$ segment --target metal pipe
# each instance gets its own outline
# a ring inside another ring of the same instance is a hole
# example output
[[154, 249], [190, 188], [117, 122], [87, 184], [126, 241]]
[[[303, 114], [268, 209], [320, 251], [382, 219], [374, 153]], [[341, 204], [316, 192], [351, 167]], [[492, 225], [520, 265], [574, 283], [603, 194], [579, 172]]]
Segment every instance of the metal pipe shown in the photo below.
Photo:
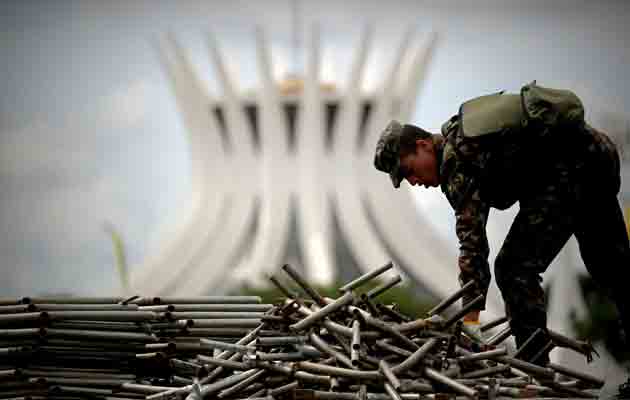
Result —
[[320, 294], [303, 279], [299, 273], [288, 264], [284, 264], [282, 268], [311, 298], [320, 306], [322, 307], [326, 306], [326, 302]]
[[253, 328], [258, 326], [262, 323], [260, 319], [198, 319], [194, 320], [187, 320], [192, 321], [191, 326], [198, 328]]
[[274, 337], [260, 337], [256, 339], [256, 345], [261, 347], [270, 346], [283, 346], [291, 344], [303, 344], [307, 342], [308, 338], [305, 336], [278, 336]]
[[407, 345], [411, 349], [416, 350], [420, 347], [417, 344], [386, 323], [373, 317], [364, 311], [360, 309], [355, 307], [353, 310], [354, 315], [365, 323], [391, 335], [403, 343]]
[[294, 381], [287, 384], [268, 391], [269, 396], [273, 397], [272, 398], [284, 393], [291, 391], [299, 387], [300, 385], [299, 381]]
[[512, 356], [515, 358], [519, 358], [525, 348], [541, 333], [542, 333], [543, 329], [541, 328], [537, 328], [526, 340], [517, 350]]
[[480, 305], [485, 301], [485, 297], [482, 293], [474, 299], [467, 303], [462, 309], [457, 312], [443, 323], [443, 329], [446, 329], [459, 320], [471, 311]]
[[546, 366], [561, 374], [578, 379], [596, 387], [596, 388], [600, 388], [604, 385], [605, 381], [589, 374], [574, 370], [555, 363], [550, 363]]
[[456, 392], [473, 399], [478, 399], [478, 394], [477, 390], [473, 389], [458, 382], [442, 374], [431, 368], [427, 367], [423, 370], [426, 377], [440, 384], [447, 386]]
[[539, 351], [539, 352], [534, 355], [529, 361], [533, 363], [534, 363], [541, 357], [545, 354], [547, 354], [553, 349], [554, 345], [554, 344], [553, 340], [549, 340]]
[[402, 400], [402, 398], [391, 384], [386, 382], [385, 384], [384, 382], [384, 387], [391, 400]]
[[48, 313], [48, 317], [52, 320], [70, 320], [93, 321], [131, 321], [135, 322], [144, 321], [154, 321], [158, 319], [158, 314], [150, 311], [52, 311]]
[[[374, 342], [375, 346], [379, 347], [392, 353], [406, 358], [412, 355], [414, 353], [412, 352], [407, 350], [391, 344], [385, 339], [381, 340], [379, 340]], [[423, 344], [427, 342], [425, 340], [425, 342]]]
[[258, 296], [199, 296], [195, 297], [155, 297], [151, 300], [154, 305], [163, 304], [171, 304], [175, 305], [182, 304], [246, 304], [261, 303], [261, 298]]
[[462, 374], [460, 378], [471, 379], [489, 376], [506, 372], [511, 370], [509, 365], [497, 365], [499, 366], [490, 367], [483, 369], [477, 370]]
[[383, 375], [392, 387], [397, 391], [401, 385], [400, 381], [392, 370], [389, 365], [384, 359], [379, 362], [379, 370]]
[[496, 346], [506, 340], [512, 334], [510, 325], [506, 327], [506, 328], [496, 334], [487, 341], [487, 345], [492, 346]]
[[348, 283], [339, 288], [339, 291], [344, 292], [350, 291], [362, 285], [385, 272], [393, 267], [393, 263], [391, 261], [386, 264], [374, 270], [362, 275]]
[[[215, 393], [217, 393], [224, 389], [232, 386], [258, 373], [260, 371], [257, 369], [250, 369], [250, 370], [242, 372], [238, 374], [232, 375], [213, 383], [205, 385], [201, 388], [201, 397], [205, 397]], [[189, 400], [195, 400], [191, 393], [186, 399]]]
[[428, 316], [432, 316], [440, 313], [463, 296], [469, 288], [475, 285], [475, 280], [471, 280], [468, 282], [452, 295], [442, 301], [432, 309], [427, 312]]
[[275, 276], [271, 275], [269, 277], [270, 280], [276, 287], [282, 293], [288, 298], [291, 299], [295, 299], [298, 297], [297, 294], [292, 291], [281, 283]]
[[392, 287], [396, 285], [402, 281], [401, 275], [397, 275], [370, 290], [366, 294], [367, 298], [371, 300], [383, 293]]
[[9, 314], [0, 314], [0, 325], [5, 324], [19, 323], [28, 322], [37, 322], [42, 323], [48, 321], [48, 313], [44, 312], [33, 312], [29, 313]]
[[72, 338], [102, 340], [123, 340], [143, 342], [157, 342], [158, 338], [154, 335], [150, 335], [141, 333], [125, 332], [98, 331], [94, 330], [82, 330], [60, 329], [44, 329], [44, 336], [47, 337]]
[[36, 309], [33, 305], [29, 305], [19, 304], [17, 305], [8, 305], [0, 306], [0, 314], [10, 314], [21, 313], [32, 312], [36, 311]]
[[207, 339], [200, 339], [200, 342], [204, 345], [208, 347], [222, 350], [240, 353], [245, 354], [251, 354], [256, 351], [255, 347], [236, 344], [219, 341], [215, 340]]
[[272, 304], [248, 304], [244, 303], [242, 304], [238, 303], [236, 304], [177, 304], [145, 306], [139, 308], [140, 311], [147, 311], [164, 312], [168, 311], [173, 312], [257, 312], [262, 313], [267, 312], [274, 307]]
[[394, 320], [399, 323], [405, 323], [413, 321], [411, 318], [401, 313], [393, 307], [390, 307], [384, 304], [378, 303], [377, 302], [376, 307], [380, 313], [388, 316]]
[[27, 306], [33, 311], [37, 310], [38, 311], [138, 311], [138, 305], [134, 304], [125, 305], [119, 304], [72, 304], [54, 303], [50, 304], [46, 303], [32, 303]]
[[192, 320], [215, 319], [261, 319], [265, 313], [259, 312], [172, 312], [168, 311], [162, 314], [163, 317], [169, 320]]
[[592, 356], [593, 353], [597, 354], [597, 353], [591, 343], [577, 340], [570, 338], [552, 330], [548, 329], [547, 331], [549, 335], [554, 342], [557, 346], [569, 348], [586, 356], [588, 362], [592, 361], [593, 357]]
[[361, 332], [360, 321], [354, 318], [352, 325], [351, 354], [350, 360], [352, 365], [355, 366], [358, 364], [359, 358], [359, 352], [361, 348]]
[[211, 364], [215, 366], [220, 366], [231, 369], [236, 370], [246, 370], [252, 367], [249, 363], [247, 363], [222, 359], [216, 357], [212, 357], [199, 354], [196, 357], [199, 361], [207, 364]]
[[320, 363], [304, 362], [298, 362], [294, 364], [297, 369], [324, 375], [345, 377], [349, 378], [375, 380], [379, 381], [383, 379], [381, 374], [377, 371], [366, 371], [350, 369], [319, 364]]
[[28, 379], [28, 382], [46, 385], [67, 385], [74, 386], [119, 387], [125, 383], [132, 382], [131, 380], [115, 379], [93, 379], [80, 378], [56, 377], [48, 376], [46, 377], [33, 377]]
[[545, 368], [539, 366], [522, 360], [507, 356], [500, 356], [495, 358], [496, 361], [503, 363], [530, 373], [536, 375], [544, 377], [549, 379], [553, 379], [554, 373], [551, 369]]
[[291, 330], [300, 331], [306, 329], [322, 319], [349, 304], [354, 300], [354, 296], [351, 292], [347, 292], [342, 296], [334, 301], [326, 305], [320, 309], [307, 316], [301, 320], [289, 326]]
[[267, 373], [267, 371], [263, 369], [264, 370], [259, 370], [255, 373], [232, 386], [224, 390], [217, 395], [218, 398], [225, 398], [233, 395], [239, 392], [249, 386], [257, 380], [259, 379]]
[[507, 316], [503, 316], [498, 318], [494, 320], [492, 320], [480, 326], [480, 332], [484, 332], [497, 326], [509, 321], [509, 319]]
[[405, 372], [420, 362], [440, 341], [436, 338], [431, 338], [406, 359], [402, 362], [396, 366], [392, 367], [392, 371], [397, 375], [401, 374]]
[[125, 299], [121, 297], [85, 297], [63, 296], [55, 296], [53, 297], [24, 297], [20, 300], [22, 304], [115, 304]]
[[37, 337], [41, 337], [43, 333], [41, 328], [23, 328], [19, 329], [0, 329], [0, 338], [18, 338]]
[[355, 367], [351, 360], [345, 355], [338, 351], [334, 349], [328, 344], [319, 336], [313, 332], [309, 335], [311, 342], [316, 349], [333, 357], [339, 362], [352, 369]]
[[472, 361], [485, 360], [493, 358], [497, 356], [506, 355], [508, 350], [504, 347], [500, 348], [483, 352], [475, 353], [458, 357], [455, 359], [459, 362], [465, 362]]

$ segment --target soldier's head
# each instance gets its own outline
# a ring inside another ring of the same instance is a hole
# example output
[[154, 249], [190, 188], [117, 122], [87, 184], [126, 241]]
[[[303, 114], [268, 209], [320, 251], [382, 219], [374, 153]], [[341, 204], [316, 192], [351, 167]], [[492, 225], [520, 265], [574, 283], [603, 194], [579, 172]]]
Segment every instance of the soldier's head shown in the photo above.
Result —
[[399, 188], [401, 180], [407, 180], [410, 185], [423, 185], [427, 187], [434, 187], [439, 185], [439, 177], [436, 152], [432, 134], [416, 126], [408, 124], [402, 125], [393, 119], [382, 132], [376, 147], [374, 166], [379, 170], [389, 174], [395, 188]]

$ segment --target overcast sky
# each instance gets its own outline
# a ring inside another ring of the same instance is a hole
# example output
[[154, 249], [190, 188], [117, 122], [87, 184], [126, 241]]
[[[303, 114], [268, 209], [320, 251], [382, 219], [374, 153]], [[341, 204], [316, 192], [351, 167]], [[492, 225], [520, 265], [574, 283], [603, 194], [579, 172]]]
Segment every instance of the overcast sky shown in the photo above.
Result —
[[[128, 246], [130, 263], [137, 264], [155, 247], [161, 232], [167, 232], [190, 195], [188, 152], [184, 128], [153, 44], [170, 31], [180, 39], [212, 93], [217, 88], [204, 48], [207, 31], [213, 32], [243, 88], [257, 87], [254, 62], [254, 30], [257, 24], [268, 31], [278, 78], [291, 69], [291, 1], [4, 1], [0, 3], [0, 218], [2, 233], [0, 240], [0, 296], [14, 296], [47, 292], [106, 293], [117, 287], [111, 243], [102, 226], [108, 220], [120, 230]], [[378, 83], [388, 57], [408, 25], [416, 26], [419, 40], [430, 31], [438, 32], [438, 43], [411, 122], [435, 130], [468, 98], [502, 89], [513, 90], [534, 79], [545, 85], [574, 88], [589, 108], [588, 115], [596, 125], [605, 111], [623, 114], [630, 108], [630, 56], [628, 26], [630, 4], [623, 1], [408, 1], [323, 0], [299, 3], [302, 32], [315, 21], [322, 25], [324, 56], [321, 75], [342, 87], [359, 31], [367, 22], [375, 25], [375, 48], [368, 62], [366, 91]], [[436, 225], [444, 226], [449, 217], [438, 192], [418, 194], [420, 209], [433, 211]], [[499, 238], [507, 224], [497, 224]], [[452, 233], [442, 231], [444, 236], [453, 241]]]

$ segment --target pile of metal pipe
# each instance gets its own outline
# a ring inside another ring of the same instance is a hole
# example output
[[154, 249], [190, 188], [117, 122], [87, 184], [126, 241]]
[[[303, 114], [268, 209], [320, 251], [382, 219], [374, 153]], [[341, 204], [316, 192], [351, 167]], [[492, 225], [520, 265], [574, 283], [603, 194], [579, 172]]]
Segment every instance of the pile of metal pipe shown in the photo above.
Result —
[[[516, 357], [522, 349], [511, 355], [502, 344], [511, 332], [500, 327], [508, 318], [490, 322], [480, 328], [485, 331], [496, 328], [499, 333], [489, 340], [473, 335], [463, 327], [461, 318], [484, 298], [478, 298], [456, 311], [443, 316], [472, 285], [468, 285], [430, 310], [426, 318], [405, 315], [395, 306], [379, 303], [379, 295], [402, 281], [398, 275], [377, 285], [368, 285], [394, 266], [389, 263], [344, 285], [336, 298], [325, 298], [288, 265], [283, 266], [285, 274], [278, 274], [270, 279], [286, 297], [273, 304], [261, 304], [261, 298], [244, 296], [175, 298], [142, 297], [120, 298], [42, 298], [0, 299], [0, 398], [107, 399], [226, 399], [291, 399], [404, 400], [467, 398], [596, 398], [604, 381], [553, 363], [543, 366]], [[550, 346], [566, 346], [587, 355], [591, 349], [587, 344], [553, 333]]]

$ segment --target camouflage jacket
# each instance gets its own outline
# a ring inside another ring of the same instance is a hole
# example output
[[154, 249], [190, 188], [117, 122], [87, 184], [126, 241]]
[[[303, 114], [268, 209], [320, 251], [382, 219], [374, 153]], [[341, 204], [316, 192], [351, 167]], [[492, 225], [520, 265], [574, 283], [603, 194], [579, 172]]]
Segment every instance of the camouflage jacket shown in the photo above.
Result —
[[[619, 161], [616, 147], [606, 135], [586, 125], [578, 129], [574, 128], [567, 132], [544, 133], [521, 130], [524, 132], [507, 132], [482, 138], [465, 138], [458, 134], [459, 122], [457, 114], [442, 126], [443, 143], [437, 143], [441, 188], [455, 212], [456, 220], [456, 231], [460, 247], [458, 263], [460, 271], [459, 280], [462, 285], [473, 279], [477, 282], [473, 290], [468, 291], [463, 300], [464, 304], [481, 294], [486, 295], [491, 278], [488, 260], [489, 250], [486, 227], [490, 208], [506, 209], [542, 185], [559, 185], [555, 178], [540, 179], [545, 176], [555, 176], [577, 175], [576, 170], [590, 171], [592, 178], [584, 178], [585, 174], [579, 179], [608, 180], [614, 190], [619, 190]], [[563, 187], [574, 192], [573, 196], [580, 196], [573, 188]]]

